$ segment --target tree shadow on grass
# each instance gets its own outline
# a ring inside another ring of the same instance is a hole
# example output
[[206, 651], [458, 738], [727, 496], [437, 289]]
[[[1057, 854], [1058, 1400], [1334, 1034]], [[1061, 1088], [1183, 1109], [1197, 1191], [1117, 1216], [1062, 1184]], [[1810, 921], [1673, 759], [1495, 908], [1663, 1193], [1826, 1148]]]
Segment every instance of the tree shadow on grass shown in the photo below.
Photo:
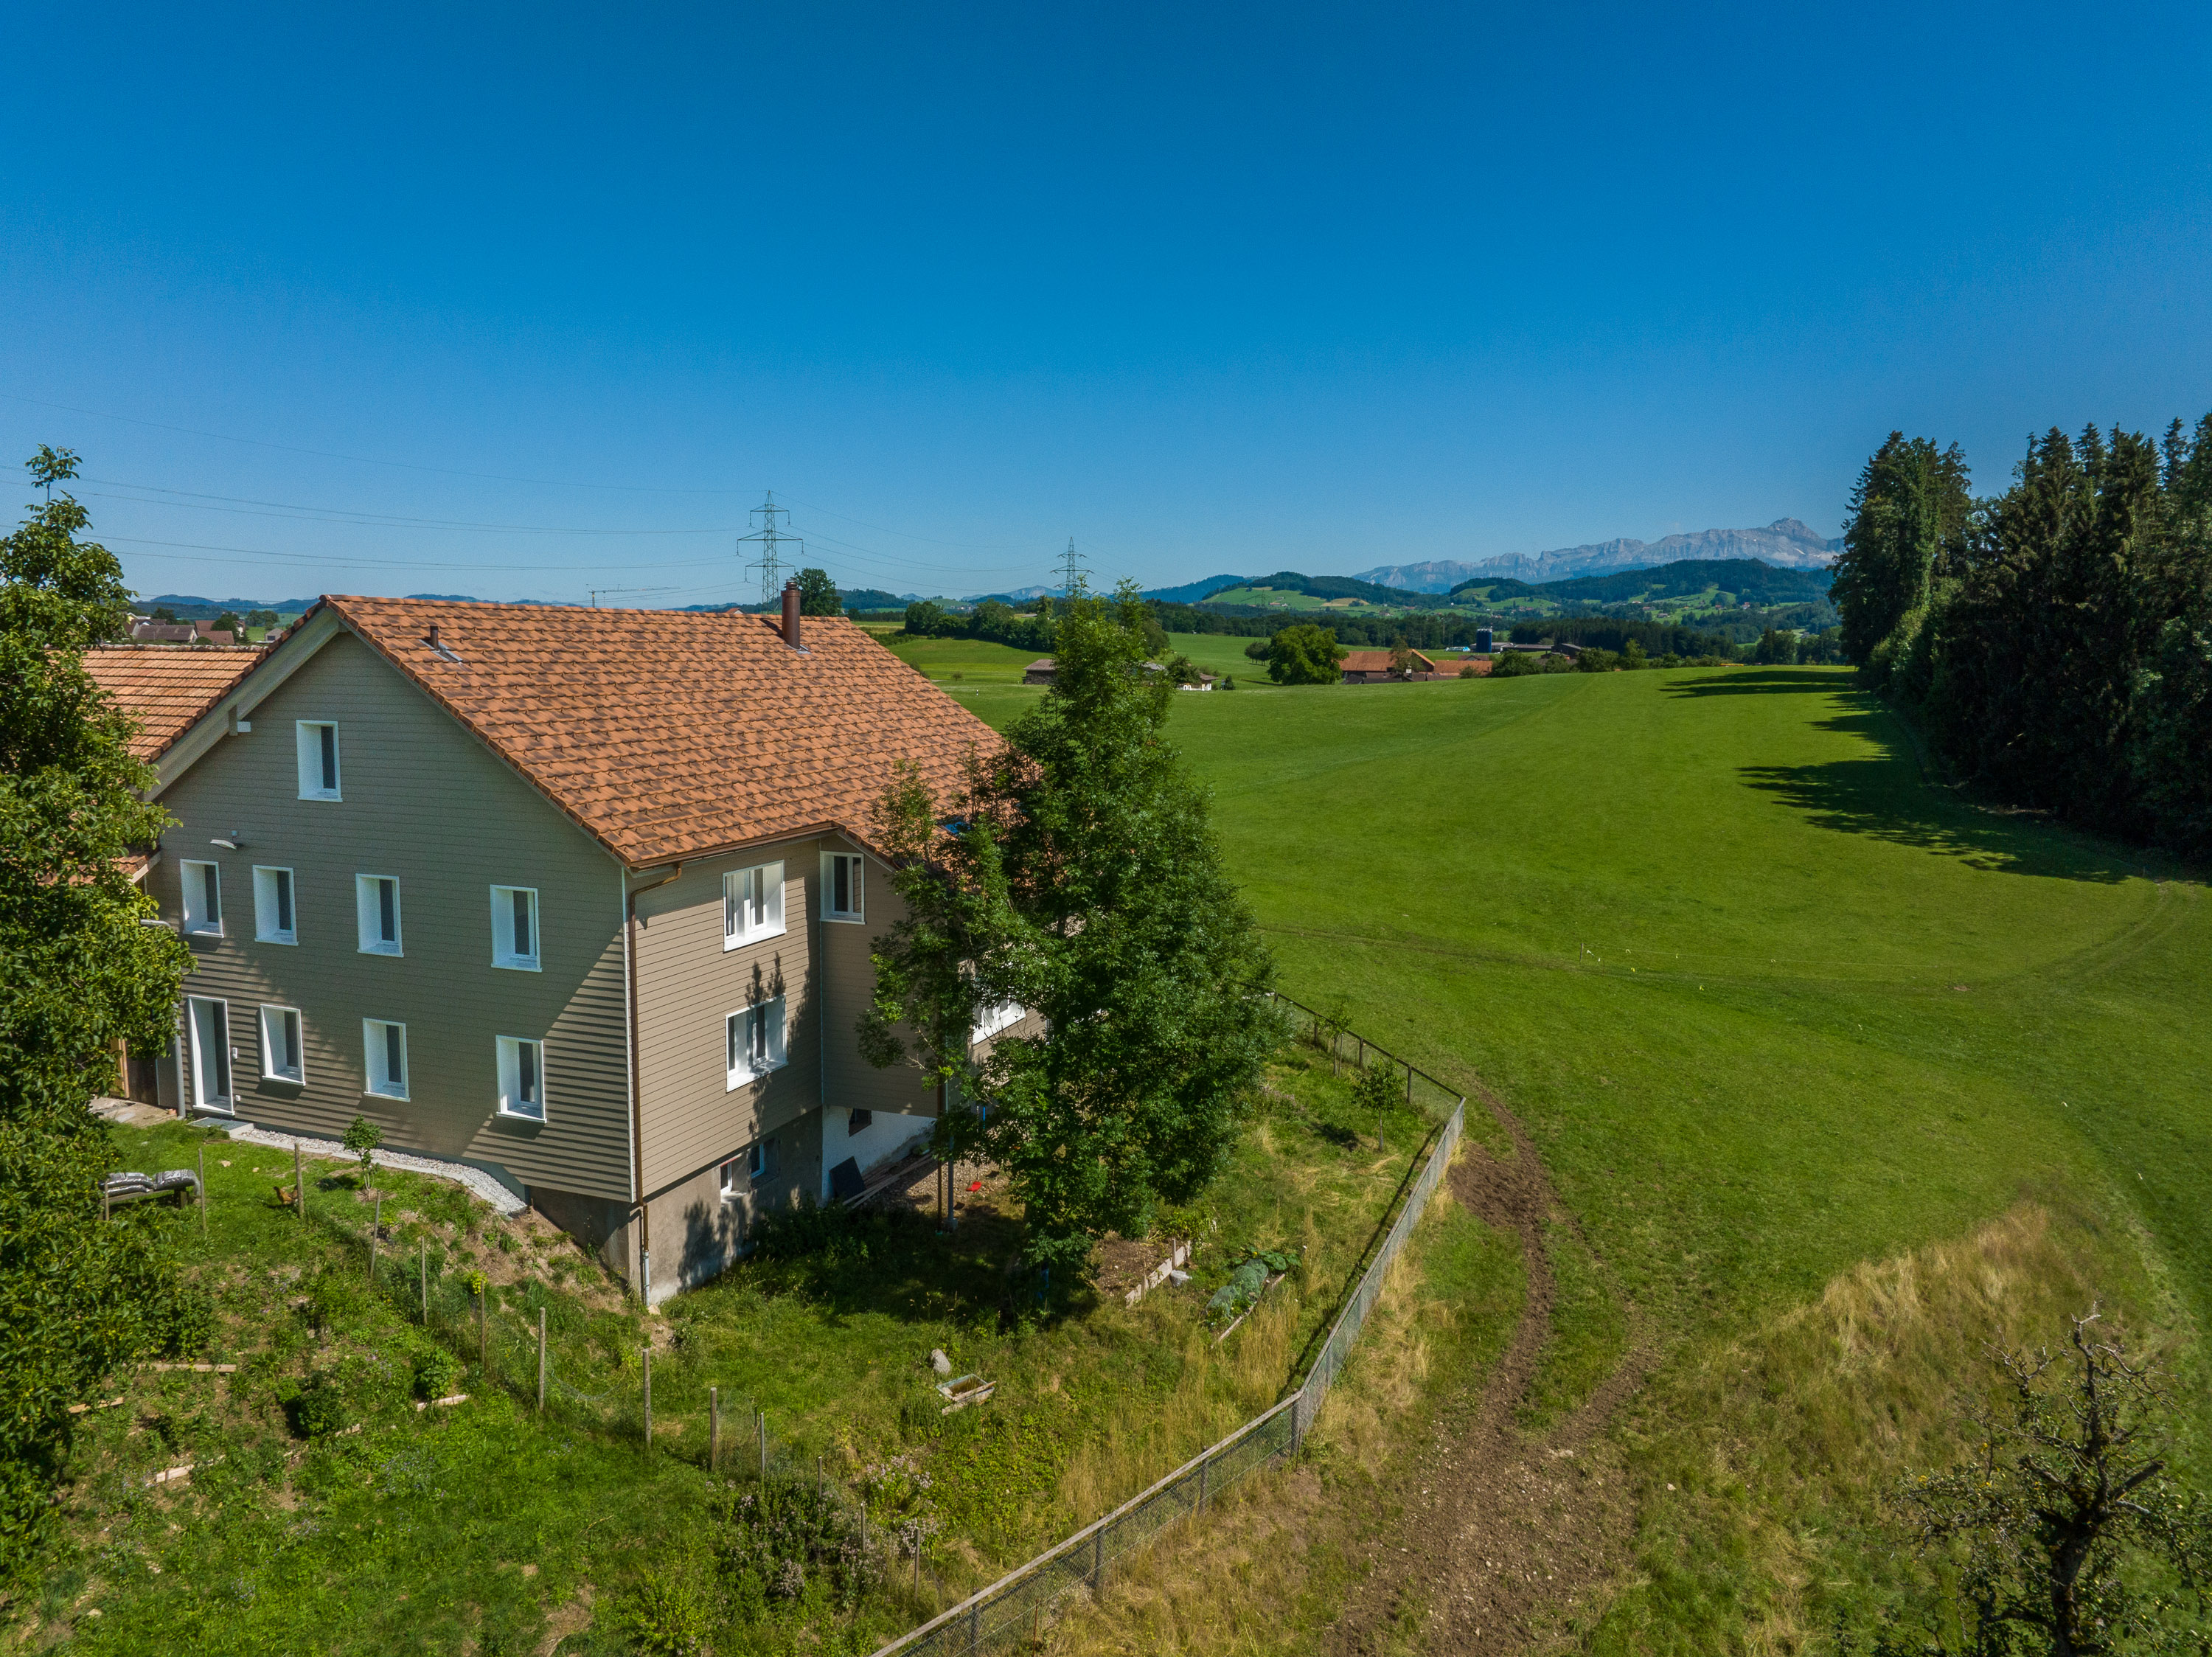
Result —
[[1744, 766], [1738, 769], [1750, 788], [1777, 796], [1820, 827], [1870, 837], [1958, 859], [1975, 869], [2118, 885], [2135, 871], [2105, 845], [2025, 815], [2008, 815], [1981, 807], [1922, 780], [1915, 756], [1894, 717], [1866, 698], [1863, 710], [1818, 722], [1818, 728], [1862, 735], [1881, 750], [1879, 756], [1797, 766]]
[[1665, 686], [1668, 696], [1680, 698], [1790, 693], [1856, 694], [1851, 677], [1832, 670], [1771, 667], [1752, 672], [1729, 672], [1705, 678], [1674, 681]]

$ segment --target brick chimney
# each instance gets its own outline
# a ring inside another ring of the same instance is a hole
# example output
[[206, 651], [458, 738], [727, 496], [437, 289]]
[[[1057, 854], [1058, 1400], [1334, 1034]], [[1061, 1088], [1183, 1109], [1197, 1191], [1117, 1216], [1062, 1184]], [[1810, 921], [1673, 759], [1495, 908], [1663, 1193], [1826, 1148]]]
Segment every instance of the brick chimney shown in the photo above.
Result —
[[803, 649], [801, 626], [801, 595], [795, 580], [788, 581], [781, 593], [782, 607], [781, 630], [783, 637], [787, 645], [795, 649]]

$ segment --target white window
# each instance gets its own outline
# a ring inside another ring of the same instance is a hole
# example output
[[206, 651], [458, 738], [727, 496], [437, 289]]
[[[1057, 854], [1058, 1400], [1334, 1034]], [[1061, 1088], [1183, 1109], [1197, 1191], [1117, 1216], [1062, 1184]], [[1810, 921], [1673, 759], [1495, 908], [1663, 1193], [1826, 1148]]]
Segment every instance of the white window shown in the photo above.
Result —
[[264, 1079], [296, 1083], [304, 1083], [304, 1064], [301, 1014], [295, 1008], [264, 1004], [260, 1008], [262, 1073]]
[[740, 1157], [723, 1162], [720, 1169], [720, 1195], [725, 1201], [732, 1200], [738, 1195], [745, 1161]]
[[360, 952], [396, 956], [402, 955], [399, 883], [395, 877], [360, 874], [356, 877]]
[[497, 967], [532, 971], [539, 970], [538, 898], [537, 889], [495, 886], [491, 887], [493, 965]]
[[823, 855], [823, 918], [856, 923], [864, 919], [863, 858], [857, 855], [832, 853]]
[[299, 797], [303, 800], [337, 800], [341, 799], [337, 727], [332, 722], [297, 722], [297, 742]]
[[724, 876], [725, 921], [725, 950], [732, 949], [785, 933], [784, 864], [779, 862], [729, 873]]
[[368, 1093], [402, 1100], [408, 1099], [406, 1028], [403, 1023], [374, 1020], [363, 1020], [366, 1090]]
[[219, 867], [214, 862], [183, 861], [180, 866], [185, 933], [218, 937], [222, 935]]
[[732, 1014], [726, 1020], [727, 1089], [734, 1089], [786, 1063], [785, 999], [780, 996]]
[[748, 1178], [756, 1182], [774, 1178], [779, 1171], [778, 1141], [773, 1136], [756, 1142], [748, 1148], [746, 1158]]
[[191, 997], [186, 1001], [195, 1110], [230, 1112], [234, 1104], [227, 1002], [217, 999]]
[[502, 1036], [496, 1039], [499, 1081], [499, 1114], [543, 1122], [545, 1117], [544, 1042]]
[[296, 945], [294, 874], [291, 868], [257, 866], [253, 868], [256, 933], [257, 941]]
[[1017, 1002], [1009, 1001], [979, 1008], [971, 1036], [971, 1045], [988, 1039], [1019, 1021], [1027, 1015], [1027, 1009]]

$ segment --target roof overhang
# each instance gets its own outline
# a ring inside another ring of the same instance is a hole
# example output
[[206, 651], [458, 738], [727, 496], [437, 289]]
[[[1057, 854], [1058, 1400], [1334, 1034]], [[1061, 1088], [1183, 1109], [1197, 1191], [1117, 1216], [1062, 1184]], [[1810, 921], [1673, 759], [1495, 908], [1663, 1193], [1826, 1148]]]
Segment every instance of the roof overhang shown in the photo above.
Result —
[[157, 798], [226, 736], [235, 734], [242, 724], [249, 724], [252, 711], [342, 630], [342, 622], [320, 600], [285, 639], [154, 758], [156, 780], [149, 797]]

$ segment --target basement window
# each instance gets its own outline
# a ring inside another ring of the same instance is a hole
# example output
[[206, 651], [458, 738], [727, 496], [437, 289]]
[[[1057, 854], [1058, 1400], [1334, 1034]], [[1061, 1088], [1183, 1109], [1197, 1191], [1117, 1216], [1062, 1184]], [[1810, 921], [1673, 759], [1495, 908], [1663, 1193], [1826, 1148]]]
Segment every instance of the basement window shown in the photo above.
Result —
[[872, 1112], [868, 1109], [854, 1109], [848, 1112], [848, 1136], [860, 1135], [872, 1125]]

